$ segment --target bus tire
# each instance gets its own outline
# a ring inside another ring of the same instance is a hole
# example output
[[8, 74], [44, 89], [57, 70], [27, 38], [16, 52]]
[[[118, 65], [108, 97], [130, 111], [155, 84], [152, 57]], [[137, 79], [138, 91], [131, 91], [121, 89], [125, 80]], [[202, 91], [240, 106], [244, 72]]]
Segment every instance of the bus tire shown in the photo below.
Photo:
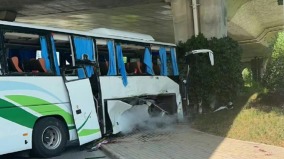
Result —
[[33, 131], [32, 140], [32, 155], [36, 155], [35, 156], [48, 158], [49, 157], [53, 157], [61, 154], [64, 150], [67, 142], [68, 130], [67, 130], [64, 122], [54, 117], [45, 117], [47, 118], [40, 119], [36, 124]]

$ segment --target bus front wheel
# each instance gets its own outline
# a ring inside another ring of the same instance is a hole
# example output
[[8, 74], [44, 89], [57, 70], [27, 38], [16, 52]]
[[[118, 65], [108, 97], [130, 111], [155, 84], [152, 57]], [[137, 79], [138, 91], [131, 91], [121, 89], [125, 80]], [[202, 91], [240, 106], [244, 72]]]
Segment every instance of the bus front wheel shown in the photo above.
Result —
[[59, 155], [64, 149], [66, 145], [68, 133], [64, 122], [54, 117], [45, 117], [47, 118], [40, 119], [36, 124], [33, 131], [32, 142], [32, 154], [41, 157], [53, 157]]

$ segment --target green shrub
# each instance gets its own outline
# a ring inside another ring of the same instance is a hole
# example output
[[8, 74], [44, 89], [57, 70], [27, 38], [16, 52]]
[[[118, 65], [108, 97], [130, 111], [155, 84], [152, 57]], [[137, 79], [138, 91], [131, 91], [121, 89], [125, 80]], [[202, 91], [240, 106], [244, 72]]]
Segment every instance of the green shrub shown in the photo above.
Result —
[[[177, 47], [177, 53], [179, 57], [180, 61], [180, 68], [181, 70], [186, 68], [184, 54], [185, 52], [197, 49], [211, 49], [214, 53], [214, 58], [215, 62], [214, 66], [211, 66], [208, 54], [204, 54], [190, 55], [186, 62], [189, 63], [190, 69], [189, 80], [188, 78], [189, 86], [189, 96], [191, 101], [198, 101], [195, 99], [202, 99], [203, 105], [208, 106], [210, 102], [209, 100], [212, 96], [216, 96], [219, 102], [227, 102], [232, 101], [234, 97], [243, 85], [242, 73], [241, 66], [241, 50], [237, 42], [228, 37], [220, 38], [221, 39], [213, 38], [209, 40], [202, 35], [188, 39], [185, 43], [179, 43]], [[180, 72], [184, 73], [187, 71], [182, 71]], [[183, 74], [183, 78], [187, 75]]]
[[244, 82], [245, 87], [251, 87], [253, 85], [252, 70], [248, 68], [246, 68], [242, 71], [242, 75]]
[[263, 78], [263, 85], [272, 91], [283, 90], [284, 88], [284, 32], [280, 32], [277, 37], [272, 49], [272, 54], [267, 65], [265, 74]]

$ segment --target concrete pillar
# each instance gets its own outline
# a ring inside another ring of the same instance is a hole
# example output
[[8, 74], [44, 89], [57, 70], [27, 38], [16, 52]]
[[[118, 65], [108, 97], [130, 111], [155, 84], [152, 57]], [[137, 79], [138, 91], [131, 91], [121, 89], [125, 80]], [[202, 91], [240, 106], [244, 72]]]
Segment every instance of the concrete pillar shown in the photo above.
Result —
[[[208, 38], [215, 37], [219, 38], [227, 36], [227, 19], [226, 21], [227, 15], [226, 0], [199, 0], [198, 3], [199, 3], [198, 7], [199, 15], [198, 14], [199, 20], [199, 31], [203, 34]], [[193, 21], [192, 0], [171, 0], [171, 4], [173, 16], [173, 21], [175, 37], [175, 42], [181, 41], [185, 42], [188, 39], [194, 34]]]
[[265, 63], [263, 58], [259, 58], [257, 57], [251, 60], [251, 67], [253, 80], [256, 82], [261, 82], [261, 80], [263, 76], [264, 67]]
[[227, 36], [227, 15], [226, 4], [226, 0], [200, 0], [200, 17], [199, 15], [200, 21], [200, 28], [202, 33], [208, 38], [215, 37], [219, 38]]
[[175, 36], [175, 41], [176, 43], [180, 41], [184, 42], [188, 39], [193, 35], [194, 35], [193, 25], [192, 21], [193, 21], [192, 15], [192, 11], [190, 8], [190, 4], [191, 4], [189, 0], [171, 0], [171, 5], [173, 17], [174, 32]]

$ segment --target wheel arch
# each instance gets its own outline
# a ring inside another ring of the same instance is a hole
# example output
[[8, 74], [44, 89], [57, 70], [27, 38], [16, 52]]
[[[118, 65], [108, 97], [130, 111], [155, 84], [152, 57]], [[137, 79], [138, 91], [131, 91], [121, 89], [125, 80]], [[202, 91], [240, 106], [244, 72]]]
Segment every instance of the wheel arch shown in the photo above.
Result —
[[67, 123], [63, 116], [59, 115], [54, 115], [56, 114], [52, 115], [42, 116], [37, 119], [34, 125], [33, 130], [34, 132], [34, 128], [37, 123], [41, 120], [45, 118], [53, 117], [57, 119], [62, 121], [64, 123], [65, 129], [66, 129], [68, 133], [67, 134], [67, 139], [70, 140], [70, 134]]

